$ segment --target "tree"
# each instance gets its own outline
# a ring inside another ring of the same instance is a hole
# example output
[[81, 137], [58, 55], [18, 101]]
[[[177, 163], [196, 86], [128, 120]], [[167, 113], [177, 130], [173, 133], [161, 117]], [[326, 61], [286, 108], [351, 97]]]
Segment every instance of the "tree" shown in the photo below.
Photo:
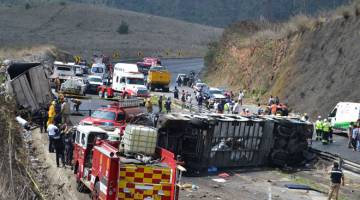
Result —
[[129, 26], [125, 21], [121, 21], [121, 23], [117, 30], [118, 33], [121, 34], [128, 34], [129, 32]]

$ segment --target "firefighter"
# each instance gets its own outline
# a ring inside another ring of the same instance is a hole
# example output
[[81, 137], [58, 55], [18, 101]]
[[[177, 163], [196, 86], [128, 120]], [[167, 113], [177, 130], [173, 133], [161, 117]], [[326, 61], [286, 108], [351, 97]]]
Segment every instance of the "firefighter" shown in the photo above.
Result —
[[55, 108], [55, 106], [56, 102], [54, 101], [52, 101], [48, 111], [48, 117], [47, 126], [49, 126], [49, 124], [53, 124], [54, 123], [54, 119], [56, 115]]
[[321, 120], [321, 116], [318, 116], [318, 119], [315, 123], [316, 137], [316, 141], [320, 141], [322, 137], [323, 122]]
[[322, 132], [323, 130], [322, 135], [322, 143], [323, 145], [327, 145], [329, 142], [329, 137], [331, 129], [331, 125], [330, 124], [327, 120], [328, 119], [324, 119], [323, 121]]

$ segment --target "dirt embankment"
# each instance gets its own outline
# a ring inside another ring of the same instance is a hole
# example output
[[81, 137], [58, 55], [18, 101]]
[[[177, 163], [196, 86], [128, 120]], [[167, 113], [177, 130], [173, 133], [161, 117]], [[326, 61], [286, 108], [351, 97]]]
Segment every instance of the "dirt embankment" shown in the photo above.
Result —
[[320, 114], [325, 117], [335, 104], [340, 101], [351, 101], [358, 102], [360, 97], [360, 91], [356, 89], [360, 82], [358, 65], [360, 64], [360, 48], [359, 44], [360, 40], [360, 13], [359, 7], [350, 7], [339, 15], [328, 18], [311, 19], [301, 16], [282, 26], [280, 30], [265, 28], [253, 22], [254, 30], [259, 29], [248, 34], [231, 27], [225, 31], [221, 40], [218, 44], [214, 44], [210, 50], [206, 61], [208, 65], [205, 72], [205, 78], [209, 83], [219, 86], [227, 86], [236, 91], [240, 89], [246, 89], [249, 96], [265, 101], [270, 94], [279, 96], [284, 101], [288, 102], [295, 111], [310, 113], [313, 117]]
[[[153, 56], [178, 57], [180, 52], [181, 57], [192, 56], [203, 56], [207, 49], [208, 42], [218, 39], [222, 33], [222, 29], [196, 24], [189, 23], [168, 18], [160, 17], [106, 7], [72, 3], [43, 3], [38, 5], [32, 5], [26, 9], [24, 6], [0, 7], [0, 46], [5, 47], [26, 47], [28, 46], [50, 44], [67, 51], [74, 55], [80, 55], [86, 57], [90, 57], [94, 54], [99, 54], [112, 55], [115, 53], [119, 53], [120, 58], [133, 57], [137, 57], [139, 51], [143, 53], [143, 56]], [[129, 34], [119, 34], [118, 30], [122, 21], [128, 23]]]

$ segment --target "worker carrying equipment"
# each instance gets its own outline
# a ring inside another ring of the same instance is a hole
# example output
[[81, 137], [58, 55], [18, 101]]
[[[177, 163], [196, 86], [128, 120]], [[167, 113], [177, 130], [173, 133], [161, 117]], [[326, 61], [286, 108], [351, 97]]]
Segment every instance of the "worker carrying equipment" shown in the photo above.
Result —
[[328, 119], [324, 119], [322, 130], [323, 130], [322, 140], [322, 144], [325, 145], [327, 145], [329, 142], [329, 137], [331, 129], [331, 124], [326, 120]]
[[323, 122], [321, 120], [321, 116], [318, 116], [318, 119], [315, 123], [316, 137], [316, 141], [320, 141], [322, 136]]

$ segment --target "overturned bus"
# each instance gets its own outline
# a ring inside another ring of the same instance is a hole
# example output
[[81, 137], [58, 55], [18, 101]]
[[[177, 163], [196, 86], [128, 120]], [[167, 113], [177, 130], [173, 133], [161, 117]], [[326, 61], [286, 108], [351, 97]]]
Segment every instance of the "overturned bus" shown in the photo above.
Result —
[[50, 102], [53, 97], [47, 76], [45, 72], [44, 67], [41, 63], [12, 63], [7, 66], [6, 74], [7, 78], [6, 89], [7, 93], [14, 96], [18, 105], [28, 110], [33, 111], [40, 109], [40, 105], [46, 105]]
[[243, 117], [236, 115], [203, 114], [199, 115], [179, 114], [169, 114], [161, 117], [157, 124], [159, 135], [158, 145], [169, 150], [182, 157], [187, 169], [200, 170], [208, 169], [210, 167], [224, 168], [233, 167], [250, 167], [272, 165], [282, 166], [302, 164], [307, 159], [308, 139], [312, 137], [313, 131], [313, 125], [309, 123], [296, 118], [283, 117], [261, 116]]

